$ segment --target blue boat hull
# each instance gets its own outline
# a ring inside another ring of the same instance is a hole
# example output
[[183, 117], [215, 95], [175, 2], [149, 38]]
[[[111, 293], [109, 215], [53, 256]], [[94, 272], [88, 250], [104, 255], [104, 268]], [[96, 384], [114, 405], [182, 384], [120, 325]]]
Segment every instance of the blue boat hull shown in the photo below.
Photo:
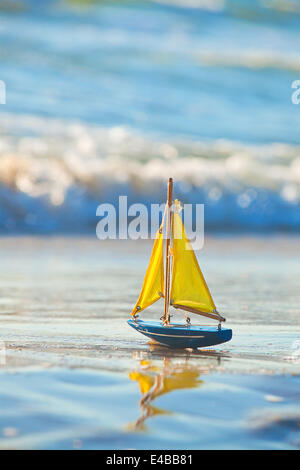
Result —
[[188, 326], [181, 324], [176, 324], [163, 327], [162, 322], [156, 321], [147, 321], [139, 320], [135, 321], [131, 319], [127, 323], [137, 331], [154, 340], [166, 346], [173, 348], [192, 348], [207, 347], [223, 343], [229, 341], [232, 337], [232, 330], [227, 328], [221, 328], [220, 331], [217, 327], [211, 326], [197, 326], [192, 325]]

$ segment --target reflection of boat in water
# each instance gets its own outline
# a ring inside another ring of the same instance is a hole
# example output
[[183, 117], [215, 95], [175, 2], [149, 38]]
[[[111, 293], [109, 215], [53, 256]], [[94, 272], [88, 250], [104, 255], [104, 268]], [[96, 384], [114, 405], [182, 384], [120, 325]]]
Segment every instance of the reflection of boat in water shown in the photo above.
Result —
[[164, 394], [170, 393], [175, 390], [197, 388], [203, 381], [199, 379], [201, 370], [194, 365], [189, 365], [187, 359], [184, 363], [178, 364], [172, 364], [169, 359], [164, 359], [163, 367], [158, 367], [150, 361], [141, 361], [139, 370], [132, 371], [129, 375], [130, 380], [138, 382], [142, 397], [139, 403], [142, 414], [140, 418], [133, 424], [133, 429], [144, 430], [144, 421], [150, 417], [157, 415], [170, 414], [173, 413], [156, 407], [151, 404], [156, 398]]

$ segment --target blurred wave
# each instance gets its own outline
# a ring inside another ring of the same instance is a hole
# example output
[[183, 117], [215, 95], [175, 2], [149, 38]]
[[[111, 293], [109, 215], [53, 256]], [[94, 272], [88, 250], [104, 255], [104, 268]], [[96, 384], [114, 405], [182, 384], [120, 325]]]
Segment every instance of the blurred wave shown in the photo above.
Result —
[[96, 206], [102, 202], [117, 203], [118, 194], [128, 195], [130, 202], [160, 202], [165, 200], [165, 181], [170, 176], [174, 176], [176, 195], [185, 202], [206, 203], [206, 228], [212, 230], [300, 230], [300, 178], [300, 108], [291, 103], [291, 84], [300, 72], [300, 2], [295, 0], [132, 0], [125, 1], [67, 0], [14, 0], [0, 2], [1, 17], [0, 40], [6, 46], [0, 49], [1, 78], [6, 84], [6, 103], [0, 110], [0, 231], [5, 232], [21, 232], [92, 231], [96, 225]]
[[[25, 230], [41, 232], [56, 231], [88, 231], [96, 227], [96, 206], [104, 201], [117, 205], [119, 195], [128, 195], [128, 203], [141, 202], [147, 204], [165, 201], [166, 182], [169, 175], [174, 177], [176, 195], [185, 203], [205, 203], [205, 215], [206, 229], [231, 230], [267, 230], [271, 229], [300, 230], [300, 146], [284, 144], [249, 145], [225, 140], [197, 141], [183, 140], [157, 140], [134, 133], [123, 127], [106, 128], [43, 118], [20, 116], [17, 122], [14, 115], [5, 117], [7, 126], [14, 125], [23, 136], [7, 136], [0, 141], [0, 207], [2, 231]], [[26, 131], [29, 127], [31, 136]]]

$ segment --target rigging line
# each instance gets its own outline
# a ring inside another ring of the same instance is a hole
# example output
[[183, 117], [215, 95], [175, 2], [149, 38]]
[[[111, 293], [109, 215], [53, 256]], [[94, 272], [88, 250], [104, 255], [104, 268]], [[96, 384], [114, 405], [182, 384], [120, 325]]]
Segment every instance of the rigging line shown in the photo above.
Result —
[[164, 226], [166, 213], [167, 207], [167, 202], [166, 202], [164, 211], [161, 224], [159, 228], [159, 233], [162, 233], [162, 230]]

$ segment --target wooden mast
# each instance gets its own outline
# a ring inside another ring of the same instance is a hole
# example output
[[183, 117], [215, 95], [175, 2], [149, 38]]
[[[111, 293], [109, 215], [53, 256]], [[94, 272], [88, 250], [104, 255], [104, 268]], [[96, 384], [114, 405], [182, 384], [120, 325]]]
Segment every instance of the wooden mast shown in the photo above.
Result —
[[172, 199], [173, 189], [173, 179], [169, 177], [168, 184], [167, 200], [166, 213], [166, 222], [167, 220], [166, 229], [166, 244], [165, 267], [165, 275], [164, 298], [164, 309], [163, 324], [170, 324], [170, 317], [169, 310], [170, 300], [169, 296], [170, 292], [170, 250], [171, 228], [172, 215], [171, 214]]

